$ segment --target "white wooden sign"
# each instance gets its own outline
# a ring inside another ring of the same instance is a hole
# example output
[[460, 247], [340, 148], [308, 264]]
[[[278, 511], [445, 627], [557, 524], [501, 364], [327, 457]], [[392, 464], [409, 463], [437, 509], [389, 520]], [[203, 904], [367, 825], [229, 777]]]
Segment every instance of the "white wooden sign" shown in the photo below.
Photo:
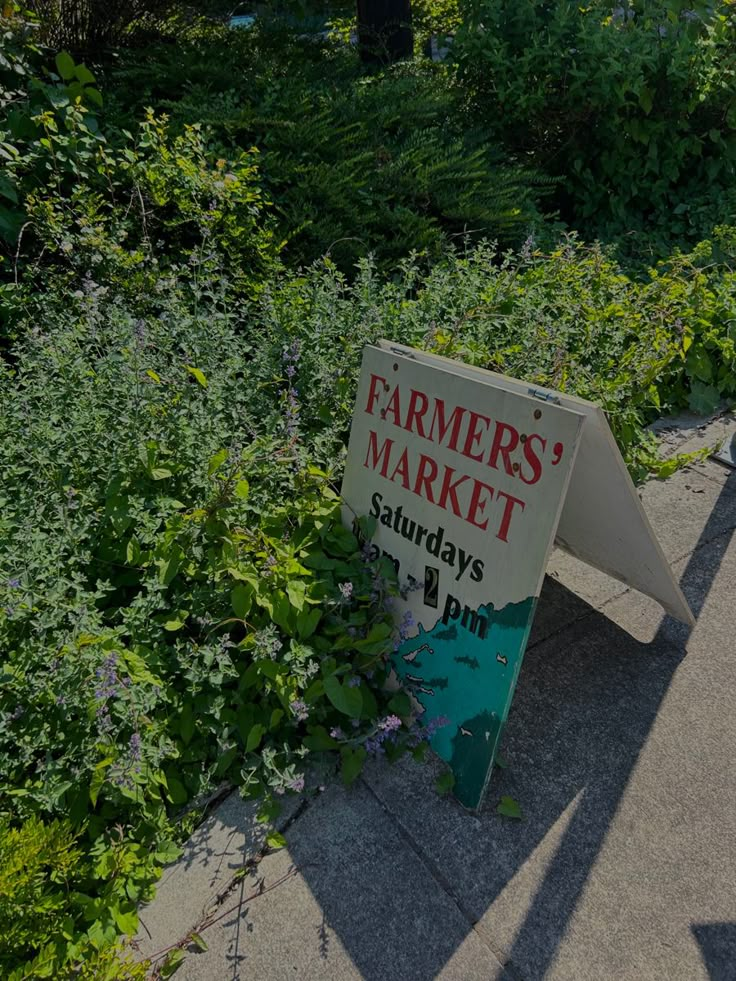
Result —
[[653, 596], [675, 616], [692, 623], [692, 616], [654, 536], [601, 411], [590, 403], [551, 392], [531, 390], [519, 381], [383, 341], [365, 350], [353, 420], [343, 489], [345, 523], [354, 528], [361, 515], [375, 518], [371, 542], [375, 555], [383, 553], [393, 561], [406, 596], [396, 606], [401, 635], [392, 663], [403, 685], [411, 692], [422, 721], [432, 725], [432, 747], [454, 769], [456, 797], [470, 809], [480, 806], [512, 698], [554, 537], [578, 556]]

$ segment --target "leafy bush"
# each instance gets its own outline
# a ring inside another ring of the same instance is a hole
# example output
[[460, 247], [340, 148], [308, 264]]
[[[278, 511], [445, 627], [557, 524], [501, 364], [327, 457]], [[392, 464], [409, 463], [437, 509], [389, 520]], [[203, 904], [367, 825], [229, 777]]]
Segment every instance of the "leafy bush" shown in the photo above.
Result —
[[346, 44], [304, 39], [276, 24], [269, 23], [247, 32], [211, 32], [190, 45], [149, 49], [144, 58], [130, 58], [109, 84], [115, 115], [137, 114], [146, 106], [168, 113], [174, 130], [197, 120], [224, 155], [256, 145], [260, 151], [260, 168], [286, 244], [284, 259], [293, 264], [309, 263], [327, 252], [347, 272], [361, 256], [374, 251], [384, 266], [416, 250], [438, 257], [448, 235], [473, 232], [520, 244], [532, 225], [542, 223], [536, 201], [551, 189], [551, 182], [507, 158], [499, 147], [481, 142], [464, 117], [442, 66], [419, 61], [371, 74], [365, 71], [354, 52]]
[[173, 6], [172, 0], [26, 0], [30, 9], [37, 15], [45, 41], [56, 49], [64, 49], [77, 53], [100, 55], [109, 47], [120, 44], [134, 26], [141, 27], [154, 26], [161, 23]]
[[709, 206], [720, 202], [720, 224], [734, 217], [732, 192], [736, 161], [736, 109], [732, 56], [736, 19], [731, 4], [676, 0], [633, 0], [617, 5], [599, 0], [584, 7], [562, 0], [466, 0], [466, 16], [453, 48], [468, 101], [502, 145], [527, 154], [550, 172], [564, 178], [568, 200], [563, 202], [563, 215], [590, 237], [618, 235], [637, 230], [657, 237], [660, 251], [676, 238], [696, 238], [709, 234]]
[[357, 372], [363, 346], [384, 337], [587, 398], [602, 404], [634, 478], [662, 472], [654, 440], [644, 427], [660, 415], [685, 408], [707, 414], [723, 399], [736, 397], [736, 274], [731, 271], [734, 231], [723, 228], [715, 242], [704, 242], [690, 255], [676, 255], [640, 281], [626, 276], [608, 252], [570, 238], [548, 254], [528, 243], [518, 254], [501, 254], [488, 244], [465, 254], [451, 255], [425, 275], [415, 263], [404, 264], [401, 277], [387, 283], [366, 263], [352, 287], [332, 265], [267, 292], [265, 315], [270, 346], [265, 337], [255, 358], [264, 378], [273, 357], [267, 352], [289, 335], [304, 339], [303, 367], [311, 382], [302, 399], [301, 418], [314, 435], [315, 450], [326, 459], [334, 459], [347, 437]]
[[[7, 981], [23, 981], [30, 978], [84, 978], [123, 981], [142, 980], [146, 975], [145, 964], [134, 966], [118, 957], [114, 946], [102, 951], [86, 936], [70, 943], [73, 930], [78, 931], [84, 919], [84, 908], [94, 904], [92, 898], [80, 892], [99, 870], [86, 861], [68, 821], [55, 820], [45, 824], [34, 815], [17, 828], [12, 826], [7, 817], [0, 817], [0, 916], [4, 925], [0, 943], [0, 966]], [[119, 864], [108, 871], [122, 872]], [[119, 920], [123, 916], [116, 905]]]
[[[366, 743], [398, 752], [402, 744], [422, 742], [421, 731], [409, 731], [409, 699], [382, 691], [395, 633], [385, 601], [394, 589], [391, 568], [366, 562], [356, 537], [341, 525], [340, 503], [324, 473], [305, 462], [295, 378], [302, 376], [297, 346], [280, 351], [265, 393], [249, 370], [253, 349], [242, 318], [224, 310], [226, 291], [214, 278], [206, 284], [171, 283], [158, 316], [133, 316], [111, 289], [88, 282], [80, 297], [67, 297], [63, 282], [38, 302], [50, 316], [27, 331], [0, 374], [5, 396], [0, 407], [0, 648], [5, 652], [0, 677], [0, 809], [14, 820], [68, 816], [90, 869], [64, 908], [74, 941], [102, 948], [136, 929], [135, 902], [147, 897], [161, 863], [174, 857], [171, 820], [179, 807], [227, 779], [253, 797], [303, 789], [310, 769], [340, 765], [346, 782], [354, 780], [366, 756]], [[266, 442], [253, 434], [266, 426], [252, 412], [263, 396], [281, 420]]]
[[[165, 118], [156, 118], [149, 112], [134, 136], [125, 132], [122, 146], [108, 143], [87, 103], [102, 101], [90, 72], [64, 52], [56, 57], [57, 71], [45, 82], [33, 77], [7, 108], [0, 135], [0, 153], [6, 156], [6, 168], [0, 182], [7, 204], [0, 207], [0, 246], [5, 245], [5, 283], [0, 278], [0, 342], [15, 337], [15, 323], [25, 305], [51, 276], [59, 289], [80, 290], [86, 277], [124, 286], [131, 304], [150, 310], [165, 287], [164, 271], [186, 266], [196, 279], [215, 252], [228, 264], [228, 279], [242, 295], [256, 290], [275, 259], [278, 248], [266, 218], [255, 152], [238, 152], [232, 161], [211, 154], [199, 126], [186, 126], [178, 136], [170, 136]], [[32, 276], [35, 290], [22, 290], [19, 285], [26, 271]]]

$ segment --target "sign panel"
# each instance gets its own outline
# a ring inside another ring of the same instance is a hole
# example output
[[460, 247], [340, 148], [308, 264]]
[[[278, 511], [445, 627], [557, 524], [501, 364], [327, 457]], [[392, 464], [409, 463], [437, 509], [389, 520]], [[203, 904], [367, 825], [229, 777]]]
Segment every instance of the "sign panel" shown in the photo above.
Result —
[[342, 491], [345, 522], [351, 526], [359, 515], [375, 517], [374, 554], [384, 553], [393, 561], [406, 596], [396, 605], [402, 637], [393, 659], [396, 673], [415, 700], [422, 722], [446, 720], [432, 735], [432, 748], [453, 767], [456, 797], [470, 809], [480, 806], [517, 679], [549, 553], [577, 452], [584, 416], [575, 410], [500, 387], [482, 373], [465, 375], [453, 361], [431, 364], [413, 350], [384, 344], [365, 349]]
[[[411, 356], [420, 363], [443, 370], [450, 370], [467, 379], [476, 379], [514, 393], [530, 395], [582, 414], [585, 418], [578, 452], [557, 529], [555, 544], [582, 560], [656, 600], [671, 616], [691, 626], [696, 622], [650, 524], [601, 407], [589, 401], [568, 394], [532, 387], [519, 380], [399, 345], [391, 345], [391, 350]], [[382, 347], [389, 347], [388, 342], [381, 342]]]

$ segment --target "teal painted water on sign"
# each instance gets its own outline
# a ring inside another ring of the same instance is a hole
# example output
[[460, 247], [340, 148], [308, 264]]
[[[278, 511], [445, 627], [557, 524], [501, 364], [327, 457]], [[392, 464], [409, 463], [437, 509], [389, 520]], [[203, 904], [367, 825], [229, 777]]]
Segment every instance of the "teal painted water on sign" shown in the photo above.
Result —
[[403, 642], [393, 657], [394, 667], [402, 682], [425, 711], [420, 718], [425, 724], [444, 715], [450, 722], [435, 733], [430, 742], [434, 751], [451, 766], [455, 777], [454, 793], [465, 806], [475, 809], [481, 800], [508, 712], [532, 623], [536, 599], [530, 597], [518, 603], [509, 604], [496, 612], [491, 603], [472, 610], [455, 611], [455, 618], [439, 617], [427, 631], [421, 623], [417, 635]]

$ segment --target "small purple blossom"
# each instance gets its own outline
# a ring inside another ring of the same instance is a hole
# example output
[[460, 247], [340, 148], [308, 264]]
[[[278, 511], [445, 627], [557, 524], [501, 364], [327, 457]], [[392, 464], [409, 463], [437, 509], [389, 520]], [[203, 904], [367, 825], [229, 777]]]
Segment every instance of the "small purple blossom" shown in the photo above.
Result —
[[343, 740], [346, 738], [343, 730], [339, 727], [333, 727], [330, 731], [330, 735], [333, 739], [338, 740]]
[[429, 720], [426, 724], [417, 720], [413, 726], [409, 742], [410, 746], [415, 747], [421, 742], [430, 740], [439, 729], [451, 724], [450, 718], [443, 716], [438, 716]]
[[20, 579], [15, 577], [8, 580], [6, 585], [10, 589], [16, 589], [20, 588], [21, 584]]
[[291, 710], [295, 717], [299, 721], [305, 721], [309, 715], [309, 710], [307, 704], [301, 699], [296, 699], [290, 703]]
[[303, 775], [297, 775], [287, 783], [287, 787], [291, 790], [298, 793], [303, 792], [305, 784], [305, 779]]
[[356, 676], [352, 676], [347, 679], [347, 683], [348, 687], [353, 688], [361, 686], [361, 678]]
[[354, 587], [352, 582], [346, 582], [339, 584], [339, 590], [341, 594], [343, 602], [348, 602], [351, 598], [353, 594]]
[[139, 732], [134, 732], [130, 738], [129, 745], [131, 756], [134, 761], [140, 760], [141, 756], [141, 738]]

